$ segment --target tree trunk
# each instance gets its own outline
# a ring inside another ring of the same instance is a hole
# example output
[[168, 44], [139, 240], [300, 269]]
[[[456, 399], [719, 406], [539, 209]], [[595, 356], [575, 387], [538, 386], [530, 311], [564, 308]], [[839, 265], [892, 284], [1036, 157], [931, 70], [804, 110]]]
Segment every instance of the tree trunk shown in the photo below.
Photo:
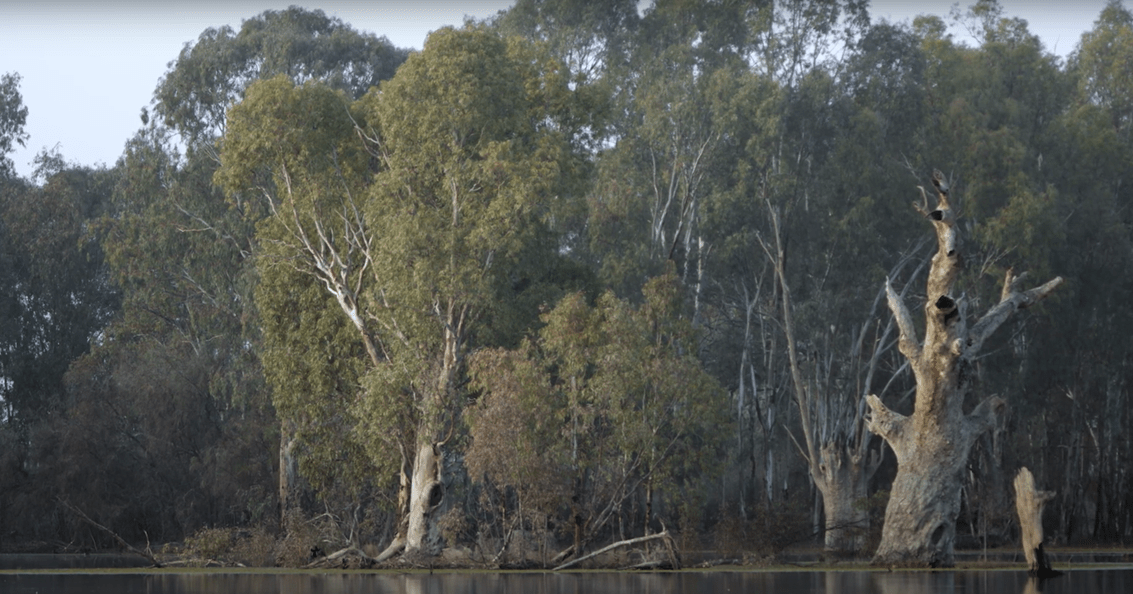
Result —
[[919, 210], [933, 222], [939, 247], [931, 262], [925, 306], [926, 330], [923, 346], [918, 342], [911, 316], [900, 296], [886, 283], [888, 303], [899, 327], [899, 348], [913, 370], [917, 386], [913, 413], [907, 417], [889, 410], [876, 395], [866, 396], [871, 412], [868, 429], [884, 438], [896, 454], [898, 469], [890, 494], [881, 541], [873, 563], [882, 565], [951, 566], [954, 562], [955, 521], [959, 512], [963, 470], [976, 437], [993, 427], [1005, 402], [993, 396], [965, 415], [962, 408], [973, 375], [972, 364], [985, 340], [1014, 312], [1042, 299], [1062, 281], [1061, 277], [1023, 293], [1017, 290], [1023, 276], [1007, 271], [1000, 302], [969, 328], [965, 313], [966, 303], [950, 294], [961, 264], [954, 215], [948, 201], [948, 184], [938, 170], [933, 177], [938, 199], [936, 210], [928, 211], [927, 196]]
[[443, 495], [443, 488], [441, 474], [443, 463], [440, 445], [427, 442], [419, 444], [416, 455], [410, 487], [409, 515], [406, 542], [406, 552], [418, 552], [426, 554], [435, 554], [436, 531], [432, 529], [435, 525], [433, 511], [439, 504]]
[[299, 476], [298, 463], [295, 451], [298, 441], [294, 434], [295, 430], [293, 422], [283, 420], [280, 427], [279, 462], [278, 476], [280, 524], [281, 529], [286, 532], [290, 529], [290, 523], [301, 511], [301, 493], [299, 483]]
[[[831, 403], [829, 390], [823, 395], [817, 382], [805, 382], [797, 352], [793, 320], [790, 288], [786, 278], [784, 251], [778, 212], [768, 202], [775, 242], [773, 246], [763, 244], [763, 248], [773, 264], [781, 293], [783, 324], [796, 403], [799, 409], [805, 444], [798, 448], [807, 462], [809, 474], [822, 496], [825, 520], [823, 549], [836, 555], [852, 555], [863, 549], [869, 522], [868, 510], [858, 504], [867, 497], [868, 482], [880, 464], [880, 454], [868, 455], [868, 436], [860, 426], [862, 421], [859, 407], [841, 409], [842, 414], [849, 413], [851, 419], [845, 431], [835, 430], [823, 433], [822, 427], [830, 428], [845, 423], [846, 419], [834, 418], [839, 408]], [[871, 371], [877, 360], [876, 353], [871, 362]], [[853, 439], [854, 434], [861, 435], [864, 439]]]
[[1025, 466], [1019, 472], [1014, 480], [1016, 496], [1016, 507], [1020, 522], [1022, 546], [1028, 563], [1028, 574], [1041, 578], [1054, 577], [1061, 574], [1052, 569], [1043, 550], [1043, 536], [1042, 515], [1046, 502], [1056, 496], [1054, 492], [1036, 490], [1032, 473]]
[[854, 455], [845, 448], [831, 443], [822, 448], [822, 459], [819, 465], [819, 478], [815, 482], [822, 495], [825, 519], [824, 550], [837, 555], [849, 555], [857, 553], [864, 548], [869, 524], [868, 510], [860, 504], [867, 496], [869, 473], [861, 456]]

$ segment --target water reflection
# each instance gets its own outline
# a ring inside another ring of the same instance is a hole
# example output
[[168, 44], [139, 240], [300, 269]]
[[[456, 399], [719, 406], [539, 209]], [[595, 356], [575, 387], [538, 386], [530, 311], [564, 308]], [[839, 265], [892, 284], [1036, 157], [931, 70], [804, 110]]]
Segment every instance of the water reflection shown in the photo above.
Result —
[[1102, 594], [1133, 591], [1133, 569], [1074, 570], [1061, 577], [1041, 583], [1028, 579], [1023, 571], [865, 572], [742, 572], [620, 573], [483, 573], [393, 574], [350, 573], [317, 574], [201, 573], [86, 574], [74, 573], [0, 574], [0, 592], [26, 594], [53, 592], [65, 594], [225, 594], [229, 593], [332, 594], [446, 594], [459, 593], [482, 594], [670, 594], [702, 592], [720, 592], [786, 594]]

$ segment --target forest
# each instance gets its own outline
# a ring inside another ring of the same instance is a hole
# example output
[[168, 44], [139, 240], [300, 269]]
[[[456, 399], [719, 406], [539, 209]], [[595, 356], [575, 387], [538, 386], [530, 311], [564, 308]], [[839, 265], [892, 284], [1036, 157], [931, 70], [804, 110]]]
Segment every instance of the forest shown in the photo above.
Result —
[[[953, 550], [1019, 546], [1012, 478], [1025, 466], [1039, 488], [1054, 492], [1043, 517], [1047, 546], [1128, 546], [1133, 538], [1133, 308], [1133, 187], [1122, 182], [1133, 170], [1133, 13], [1114, 0], [1063, 60], [994, 0], [901, 24], [872, 19], [863, 0], [625, 0], [520, 0], [493, 18], [434, 31], [416, 52], [315, 10], [296, 7], [249, 16], [239, 28], [208, 28], [172, 59], [114, 166], [89, 167], [45, 149], [30, 179], [17, 175], [8, 154], [27, 139], [19, 72], [0, 73], [0, 552], [81, 552], [122, 549], [249, 565], [302, 567], [320, 560], [557, 568], [620, 541], [648, 543], [642, 564], [675, 564], [694, 555], [754, 562], [796, 547], [895, 563], [951, 565]], [[913, 504], [905, 474], [933, 464], [907, 444], [913, 428], [937, 431], [949, 456], [947, 496]], [[903, 529], [900, 506], [937, 506], [938, 519]], [[932, 390], [951, 396], [934, 422]], [[953, 39], [953, 21], [973, 34], [973, 44]]]

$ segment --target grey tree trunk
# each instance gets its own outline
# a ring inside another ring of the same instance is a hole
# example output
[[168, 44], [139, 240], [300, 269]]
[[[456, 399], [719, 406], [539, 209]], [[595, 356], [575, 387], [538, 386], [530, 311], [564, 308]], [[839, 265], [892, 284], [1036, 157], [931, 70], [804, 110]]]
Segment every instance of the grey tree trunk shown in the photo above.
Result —
[[[790, 291], [784, 265], [785, 257], [778, 213], [768, 202], [775, 244], [762, 246], [774, 266], [781, 293], [783, 324], [792, 379], [805, 442], [798, 447], [807, 464], [810, 476], [822, 496], [825, 523], [824, 528], [824, 551], [838, 555], [855, 555], [864, 547], [869, 524], [868, 510], [860, 504], [866, 497], [869, 480], [880, 466], [881, 458], [879, 451], [869, 452], [869, 435], [865, 430], [862, 409], [856, 398], [843, 395], [838, 388], [817, 378], [805, 380], [797, 352]], [[875, 351], [871, 358], [865, 380], [867, 387], [876, 367], [880, 351]], [[851, 352], [851, 359], [861, 355]], [[829, 361], [825, 371], [831, 371]]]
[[867, 496], [867, 488], [870, 477], [877, 467], [877, 457], [866, 461], [859, 453], [833, 443], [829, 443], [823, 447], [815, 483], [822, 494], [825, 519], [824, 550], [833, 554], [847, 555], [857, 553], [864, 548], [869, 525], [868, 509], [860, 504]]
[[1017, 289], [1024, 276], [1008, 270], [999, 302], [969, 328], [965, 302], [951, 295], [960, 267], [956, 219], [948, 201], [948, 184], [938, 170], [933, 177], [939, 205], [929, 212], [926, 195], [919, 209], [933, 223], [939, 247], [931, 262], [925, 306], [926, 329], [923, 346], [918, 340], [909, 312], [900, 296], [886, 282], [887, 300], [899, 328], [899, 350], [908, 360], [917, 384], [913, 414], [907, 417], [889, 410], [876, 395], [866, 396], [871, 412], [868, 428], [888, 442], [897, 457], [898, 471], [891, 489], [881, 541], [873, 562], [882, 565], [919, 566], [952, 566], [954, 562], [955, 523], [959, 510], [963, 470], [975, 438], [994, 426], [1005, 401], [995, 397], [985, 400], [968, 413], [963, 412], [964, 396], [971, 390], [972, 365], [985, 340], [1015, 311], [1029, 306], [1049, 294], [1063, 279], [1057, 278], [1023, 293]]

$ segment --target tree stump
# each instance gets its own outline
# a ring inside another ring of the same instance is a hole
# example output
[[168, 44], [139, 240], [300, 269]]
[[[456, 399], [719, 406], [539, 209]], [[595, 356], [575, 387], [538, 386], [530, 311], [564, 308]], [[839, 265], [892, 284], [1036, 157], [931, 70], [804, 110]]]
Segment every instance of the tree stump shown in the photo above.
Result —
[[1060, 571], [1053, 570], [1043, 550], [1043, 536], [1042, 515], [1045, 504], [1055, 496], [1054, 492], [1036, 490], [1032, 473], [1024, 466], [1013, 481], [1016, 494], [1016, 506], [1022, 534], [1022, 544], [1028, 564], [1028, 573], [1032, 576], [1044, 579], [1061, 575]]

